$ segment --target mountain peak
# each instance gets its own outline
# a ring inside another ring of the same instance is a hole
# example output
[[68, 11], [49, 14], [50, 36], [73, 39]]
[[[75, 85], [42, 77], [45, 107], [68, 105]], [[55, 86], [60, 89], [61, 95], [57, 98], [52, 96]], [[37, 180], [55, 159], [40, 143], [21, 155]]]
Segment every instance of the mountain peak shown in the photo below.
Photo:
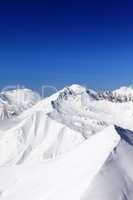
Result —
[[74, 84], [68, 87], [75, 92], [77, 94], [79, 94], [86, 91], [86, 87], [82, 86], [78, 84]]
[[133, 95], [133, 86], [123, 86], [118, 89], [113, 91], [113, 93], [116, 93], [120, 95]]

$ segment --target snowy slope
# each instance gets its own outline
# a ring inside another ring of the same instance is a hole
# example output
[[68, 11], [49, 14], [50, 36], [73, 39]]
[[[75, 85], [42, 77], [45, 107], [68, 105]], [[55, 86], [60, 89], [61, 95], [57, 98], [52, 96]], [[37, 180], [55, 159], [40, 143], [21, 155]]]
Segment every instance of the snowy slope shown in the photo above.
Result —
[[76, 132], [69, 128], [51, 119], [44, 113], [40, 111], [36, 111], [35, 113], [29, 116], [18, 123], [18, 125], [6, 131], [1, 132], [0, 139], [0, 165], [5, 165], [18, 164], [22, 163], [26, 160], [43, 160], [46, 158], [50, 158], [66, 152], [69, 151], [84, 140], [84, 139], [80, 133]]
[[[0, 200], [19, 200], [23, 199], [28, 200], [30, 199], [35, 200], [41, 199], [50, 200], [79, 200], [82, 196], [84, 192], [87, 187], [91, 182], [102, 166], [113, 149], [116, 147], [120, 140], [120, 138], [113, 127], [109, 127], [102, 132], [98, 134], [91, 137], [90, 140], [87, 140], [65, 156], [32, 165], [22, 165], [18, 167], [7, 167], [1, 168], [0, 175], [0, 187], [1, 193]], [[100, 149], [97, 152], [96, 149]]]
[[123, 200], [132, 200], [133, 198], [133, 168], [132, 170], [133, 162], [133, 132], [116, 127], [116, 129], [117, 133], [121, 136], [121, 140], [117, 146], [113, 151], [103, 166], [100, 171], [101, 172], [97, 174], [92, 183], [88, 188], [84, 194], [82, 198], [82, 200], [87, 200], [89, 199], [94, 200], [103, 199], [114, 200], [118, 199]]
[[124, 96], [128, 98], [130, 100], [132, 100], [133, 98], [133, 87], [132, 86], [126, 87], [124, 86], [118, 89], [113, 91], [113, 94], [117, 96], [122, 96], [120, 97], [124, 98]]
[[[110, 93], [106, 93], [106, 95], [109, 95], [109, 98], [105, 97], [105, 93], [103, 99], [98, 99], [99, 94], [91, 90], [86, 89], [86, 90], [81, 87], [80, 91], [79, 88], [74, 85], [69, 88], [73, 91], [71, 91], [71, 95], [68, 95], [67, 98], [63, 98], [63, 94], [61, 92], [61, 98], [60, 96], [54, 101], [52, 103], [54, 110], [48, 115], [53, 119], [65, 124], [71, 128], [82, 133], [83, 136], [87, 137], [97, 132], [110, 125], [117, 125], [127, 129], [133, 130], [133, 103], [132, 101], [122, 102], [122, 99], [118, 101], [111, 101], [110, 98]], [[76, 94], [75, 96], [75, 92], [76, 90]]]
[[7, 118], [11, 118], [13, 116], [19, 115], [21, 113], [25, 110], [31, 107], [37, 103], [37, 102], [41, 100], [41, 98], [39, 94], [28, 89], [15, 89], [17, 90], [5, 91], [0, 93], [0, 119], [5, 120]]
[[27, 89], [6, 92], [0, 95], [1, 108], [0, 112], [1, 116], [0, 125], [0, 200], [19, 200], [23, 199], [30, 200], [114, 200], [133, 200], [133, 174], [132, 170], [133, 154], [132, 150], [133, 140], [133, 102], [132, 98], [133, 90], [131, 87], [126, 87], [113, 91], [98, 92], [75, 84], [59, 91], [51, 96], [41, 100], [39, 95]]

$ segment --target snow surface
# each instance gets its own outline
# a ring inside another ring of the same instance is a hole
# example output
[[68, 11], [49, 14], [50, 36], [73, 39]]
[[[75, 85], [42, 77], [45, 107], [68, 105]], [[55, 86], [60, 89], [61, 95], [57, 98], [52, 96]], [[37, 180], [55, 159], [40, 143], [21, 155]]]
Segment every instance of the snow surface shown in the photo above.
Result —
[[118, 89], [113, 91], [113, 93], [121, 95], [125, 96], [123, 95], [132, 95], [133, 97], [133, 87], [132, 86], [126, 87], [124, 86]]
[[120, 140], [120, 138], [113, 127], [109, 127], [103, 131], [93, 136], [88, 140], [85, 141], [74, 150], [70, 153], [65, 156], [39, 163], [35, 164], [22, 165], [13, 167], [5, 167], [1, 168], [0, 173], [0, 183], [1, 197], [0, 199], [5, 200], [19, 200], [23, 199], [28, 200], [30, 199], [35, 200], [41, 199], [50, 200], [67, 200], [80, 199], [84, 191], [91, 182], [102, 166], [108, 157], [112, 150], [116, 147]]
[[9, 91], [5, 91], [0, 93], [0, 119], [4, 120], [6, 118], [10, 118], [15, 115], [15, 116], [20, 114], [21, 113], [25, 110], [31, 107], [37, 103], [37, 102], [41, 100], [41, 98], [39, 94], [31, 90], [24, 88], [26, 89], [18, 89]]
[[28, 89], [9, 91], [0, 95], [1, 108], [0, 133], [0, 200], [69, 200], [133, 200], [133, 172], [132, 168], [133, 162], [133, 104], [132, 97], [133, 91], [132, 87], [123, 87], [115, 91], [99, 93], [76, 84], [69, 87], [66, 87], [51, 96], [41, 100], [40, 96]]
[[82, 142], [83, 138], [81, 134], [77, 132], [76, 132], [69, 128], [51, 119], [44, 113], [40, 111], [36, 111], [35, 113], [19, 122], [18, 125], [6, 131], [1, 132], [0, 141], [0, 165], [2, 165], [9, 164], [7, 165], [23, 163], [25, 160], [30, 158], [32, 160], [36, 159], [41, 160], [41, 159], [55, 157], [56, 155], [64, 153], [71, 150], [74, 146]]
[[100, 199], [117, 200], [115, 199], [122, 200], [132, 200], [133, 198], [133, 172], [132, 168], [133, 164], [133, 133], [127, 130], [122, 129], [117, 127], [116, 129], [118, 133], [121, 137], [121, 140], [117, 146], [113, 151], [103, 166], [100, 171], [101, 172], [97, 174], [92, 182], [91, 186], [87, 189], [82, 198], [82, 200], [89, 200], [87, 199], [96, 200]]
[[81, 132], [83, 136], [87, 137], [100, 131], [104, 128], [110, 125], [117, 125], [124, 128], [128, 129], [133, 130], [133, 102], [131, 101], [125, 102], [114, 102], [110, 101], [107, 99], [97, 100], [92, 98], [92, 93], [88, 93], [85, 91], [77, 94], [79, 95], [69, 95], [66, 100], [65, 98], [55, 100], [52, 112], [49, 113], [49, 116], [53, 119], [62, 123], [77, 131]]

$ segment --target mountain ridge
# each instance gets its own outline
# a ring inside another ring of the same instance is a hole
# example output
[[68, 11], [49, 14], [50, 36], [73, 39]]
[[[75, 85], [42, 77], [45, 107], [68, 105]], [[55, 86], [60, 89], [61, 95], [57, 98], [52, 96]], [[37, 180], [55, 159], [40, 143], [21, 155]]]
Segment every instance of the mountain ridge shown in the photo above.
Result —
[[[42, 98], [30, 90], [8, 91], [8, 95], [4, 93], [0, 100], [5, 106], [4, 114], [2, 113], [0, 120], [0, 200], [18, 200], [24, 199], [29, 200], [36, 200], [40, 199], [51, 200], [89, 200], [114, 200], [118, 199], [125, 200], [125, 199], [132, 200], [133, 196], [132, 184], [133, 180], [133, 174], [132, 170], [133, 160], [133, 115], [132, 88], [127, 88], [123, 87], [114, 91], [97, 92], [76, 84], [71, 86], [67, 86], [61, 90], [46, 98]], [[7, 109], [10, 104], [15, 114], [9, 114]], [[20, 94], [20, 98], [16, 98], [16, 94]], [[25, 94], [27, 98], [25, 103]]]

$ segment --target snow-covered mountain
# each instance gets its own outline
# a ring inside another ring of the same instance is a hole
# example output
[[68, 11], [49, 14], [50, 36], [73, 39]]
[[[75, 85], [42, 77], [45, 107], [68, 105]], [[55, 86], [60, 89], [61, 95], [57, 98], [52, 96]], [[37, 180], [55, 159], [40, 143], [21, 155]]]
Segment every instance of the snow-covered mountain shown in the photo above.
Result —
[[121, 95], [120, 95], [119, 91], [117, 96], [117, 90], [111, 92], [107, 91], [103, 92], [95, 92], [95, 91], [78, 86], [74, 85], [74, 87], [72, 86], [68, 88], [66, 88], [61, 92], [59, 94], [58, 98], [54, 101], [52, 101], [53, 111], [49, 113], [49, 116], [53, 118], [53, 119], [65, 124], [74, 130], [82, 132], [82, 133], [86, 138], [87, 136], [97, 132], [110, 125], [114, 125], [114, 124], [124, 128], [133, 130], [132, 120], [133, 112], [133, 105], [132, 100], [126, 100], [128, 101], [123, 100], [123, 97], [126, 96], [129, 97], [129, 93], [125, 93], [125, 96], [124, 91], [121, 91]]
[[15, 116], [20, 114], [20, 113], [36, 104], [41, 98], [39, 94], [31, 90], [24, 88], [26, 89], [18, 89], [9, 91], [5, 91], [0, 93], [0, 117], [3, 121], [4, 118], [9, 118], [15, 115]]
[[133, 87], [123, 87], [114, 91], [97, 92], [91, 89], [76, 84], [71, 86], [68, 86], [49, 97], [41, 99], [39, 95], [27, 89], [22, 89], [0, 93], [1, 110], [0, 131], [0, 200], [69, 200], [133, 200], [133, 171], [132, 169], [133, 161]]

